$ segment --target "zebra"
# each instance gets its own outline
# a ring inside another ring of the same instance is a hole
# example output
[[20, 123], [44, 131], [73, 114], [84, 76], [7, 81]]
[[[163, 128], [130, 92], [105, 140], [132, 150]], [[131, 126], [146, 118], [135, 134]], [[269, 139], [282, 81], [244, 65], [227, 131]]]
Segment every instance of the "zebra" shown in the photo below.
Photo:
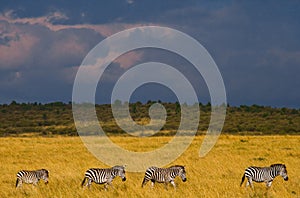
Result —
[[284, 164], [273, 164], [269, 167], [258, 167], [252, 166], [247, 168], [244, 173], [240, 186], [242, 186], [243, 183], [245, 179], [246, 176], [248, 180], [247, 184], [246, 182], [246, 188], [250, 183], [250, 185], [253, 189], [253, 182], [251, 181], [260, 182], [264, 182], [266, 183], [266, 187], [268, 188], [271, 186], [273, 179], [277, 176], [282, 176], [285, 181], [288, 181], [288, 177], [286, 167]]
[[112, 182], [114, 178], [118, 176], [121, 177], [123, 182], [126, 181], [125, 168], [125, 166], [113, 166], [115, 167], [102, 169], [98, 168], [93, 168], [89, 169], [85, 172], [85, 176], [81, 184], [82, 188], [87, 178], [88, 180], [88, 181], [86, 185], [89, 189], [91, 184], [93, 182], [95, 182], [97, 184], [104, 184], [104, 187], [106, 191], [107, 189], [107, 185], [109, 185], [113, 187]]
[[166, 184], [165, 185], [166, 190], [167, 188], [167, 184], [170, 183], [173, 185], [174, 189], [176, 189], [176, 185], [174, 181], [176, 176], [182, 177], [181, 178], [183, 182], [187, 182], [185, 167], [180, 165], [175, 165], [168, 168], [149, 167], [146, 171], [145, 174], [142, 184], [142, 188], [150, 179], [151, 181], [151, 186], [154, 187], [155, 182], [162, 183]]
[[45, 184], [48, 184], [49, 172], [48, 170], [44, 169], [40, 169], [38, 170], [30, 171], [26, 170], [22, 170], [17, 173], [16, 188], [19, 187], [21, 187], [23, 182], [25, 183], [32, 184], [35, 186], [36, 186], [39, 180], [42, 179], [45, 181]]

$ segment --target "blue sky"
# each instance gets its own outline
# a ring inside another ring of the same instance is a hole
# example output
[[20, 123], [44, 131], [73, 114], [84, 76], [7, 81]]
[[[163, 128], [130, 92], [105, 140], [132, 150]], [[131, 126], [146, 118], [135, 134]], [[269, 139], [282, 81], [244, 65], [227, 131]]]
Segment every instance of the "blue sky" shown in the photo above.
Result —
[[[158, 25], [177, 29], [197, 39], [209, 52], [218, 66], [223, 78], [227, 95], [227, 100], [230, 105], [254, 104], [284, 107], [300, 107], [300, 82], [299, 78], [300, 70], [300, 1], [165, 1], [155, 0], [147, 1], [143, 0], [93, 1], [76, 1], [3, 1], [0, 6], [0, 103], [9, 103], [13, 100], [20, 102], [36, 102], [71, 101], [73, 84], [78, 68], [86, 55], [94, 46], [107, 37], [122, 30], [145, 25]], [[197, 75], [187, 61], [169, 52], [151, 49], [133, 51], [122, 56], [113, 62], [105, 73], [105, 77], [99, 82], [96, 97], [96, 101], [100, 103], [106, 103], [110, 102], [111, 89], [118, 78], [131, 67], [138, 63], [150, 61], [162, 62], [173, 66], [185, 74], [195, 87], [199, 100], [205, 103], [209, 101], [209, 95], [205, 84], [201, 76]], [[171, 91], [155, 84], [148, 84], [136, 90], [132, 96], [132, 101], [138, 100], [142, 101], [153, 100], [173, 101], [177, 99]]]

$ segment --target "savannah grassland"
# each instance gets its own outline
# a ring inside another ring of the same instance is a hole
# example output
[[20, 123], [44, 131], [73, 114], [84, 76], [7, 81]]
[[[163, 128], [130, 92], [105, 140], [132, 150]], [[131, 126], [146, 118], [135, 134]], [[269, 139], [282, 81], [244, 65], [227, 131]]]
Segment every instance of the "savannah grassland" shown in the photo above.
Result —
[[[183, 183], [178, 177], [176, 180], [177, 188], [176, 192], [171, 185], [165, 190], [163, 184], [157, 184], [152, 190], [149, 183], [142, 189], [141, 184], [144, 174], [127, 172], [127, 182], [122, 182], [120, 178], [116, 178], [113, 183], [115, 189], [109, 187], [108, 191], [104, 190], [103, 185], [97, 185], [93, 183], [90, 190], [80, 187], [86, 169], [93, 167], [108, 167], [95, 158], [86, 148], [79, 137], [64, 137], [60, 136], [48, 137], [4, 137], [0, 138], [1, 165], [0, 184], [1, 188], [0, 197], [300, 197], [300, 135], [291, 136], [285, 135], [257, 136], [221, 135], [213, 149], [203, 159], [198, 156], [200, 146], [204, 136], [197, 136], [186, 151], [170, 165], [178, 164], [185, 165], [187, 173], [187, 182]], [[285, 181], [280, 177], [276, 177], [270, 190], [266, 190], [265, 185], [261, 183], [254, 183], [254, 190], [240, 186], [241, 178], [246, 167], [252, 165], [265, 166], [273, 163], [285, 163], [288, 171], [289, 181]], [[116, 136], [111, 138], [114, 142], [127, 149], [135, 151], [142, 151], [155, 149], [167, 143], [173, 137], [153, 137], [141, 138]], [[41, 180], [37, 188], [27, 184], [19, 189], [15, 189], [16, 173], [21, 169], [37, 169], [44, 168], [51, 170], [49, 184], [45, 186]]]

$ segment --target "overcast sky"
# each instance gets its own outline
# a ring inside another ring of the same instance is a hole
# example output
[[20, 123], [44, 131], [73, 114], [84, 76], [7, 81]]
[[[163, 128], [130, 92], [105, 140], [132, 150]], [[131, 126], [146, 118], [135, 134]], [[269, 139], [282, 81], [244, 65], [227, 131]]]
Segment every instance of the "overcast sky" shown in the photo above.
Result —
[[[282, 107], [293, 107], [300, 108], [300, 11], [300, 1], [294, 1], [163, 1], [159, 0], [77, 1], [53, 1], [1, 1], [0, 10], [0, 103], [9, 103], [13, 100], [20, 102], [47, 102], [60, 101], [67, 102], [72, 100], [72, 87], [78, 68], [89, 51], [101, 41], [111, 35], [125, 29], [147, 25], [155, 25], [173, 28], [183, 32], [193, 37], [205, 47], [215, 61], [223, 78], [227, 95], [227, 100], [230, 105], [250, 105], [255, 104]], [[190, 64], [184, 59], [162, 50], [146, 49], [133, 51], [122, 56], [115, 60], [106, 71], [104, 76], [99, 83], [96, 96], [96, 103], [109, 103], [111, 90], [118, 78], [127, 70], [136, 64], [151, 61], [161, 62], [174, 66], [184, 74], [193, 84], [200, 102], [206, 103], [210, 100], [205, 83], [200, 75], [195, 73]], [[132, 101], [145, 101], [150, 100], [175, 101], [176, 97], [169, 89], [160, 87], [155, 84], [148, 84], [136, 90], [132, 97]]]

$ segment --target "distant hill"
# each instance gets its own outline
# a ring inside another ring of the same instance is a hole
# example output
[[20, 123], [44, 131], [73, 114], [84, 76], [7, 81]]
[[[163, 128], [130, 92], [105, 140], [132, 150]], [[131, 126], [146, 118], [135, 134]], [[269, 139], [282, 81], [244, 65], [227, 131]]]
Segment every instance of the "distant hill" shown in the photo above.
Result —
[[[0, 136], [39, 135], [45, 136], [62, 135], [74, 136], [78, 135], [75, 127], [72, 112], [72, 103], [65, 104], [61, 102], [57, 102], [45, 104], [37, 103], [24, 103], [20, 104], [13, 101], [10, 105], [4, 104], [0, 106]], [[225, 124], [222, 133], [233, 134], [261, 135], [268, 134], [300, 134], [300, 109], [278, 108], [274, 108], [266, 106], [260, 106], [256, 105], [248, 106], [243, 105], [238, 107], [227, 107], [227, 112]], [[99, 121], [105, 132], [110, 135], [125, 135], [126, 133], [116, 124], [111, 111], [111, 106], [107, 104], [96, 105], [96, 110]], [[155, 135], [174, 135], [180, 123], [180, 105], [177, 103], [166, 103], [158, 101], [166, 108], [167, 114], [167, 118], [166, 123], [160, 132]], [[150, 119], [148, 114], [149, 108], [155, 101], [149, 101], [145, 104], [139, 102], [130, 104], [130, 112], [133, 119], [140, 124], [147, 123]], [[198, 130], [198, 134], [204, 134], [207, 130], [210, 118], [211, 107], [209, 102], [207, 105], [199, 104], [200, 110], [200, 121]]]

